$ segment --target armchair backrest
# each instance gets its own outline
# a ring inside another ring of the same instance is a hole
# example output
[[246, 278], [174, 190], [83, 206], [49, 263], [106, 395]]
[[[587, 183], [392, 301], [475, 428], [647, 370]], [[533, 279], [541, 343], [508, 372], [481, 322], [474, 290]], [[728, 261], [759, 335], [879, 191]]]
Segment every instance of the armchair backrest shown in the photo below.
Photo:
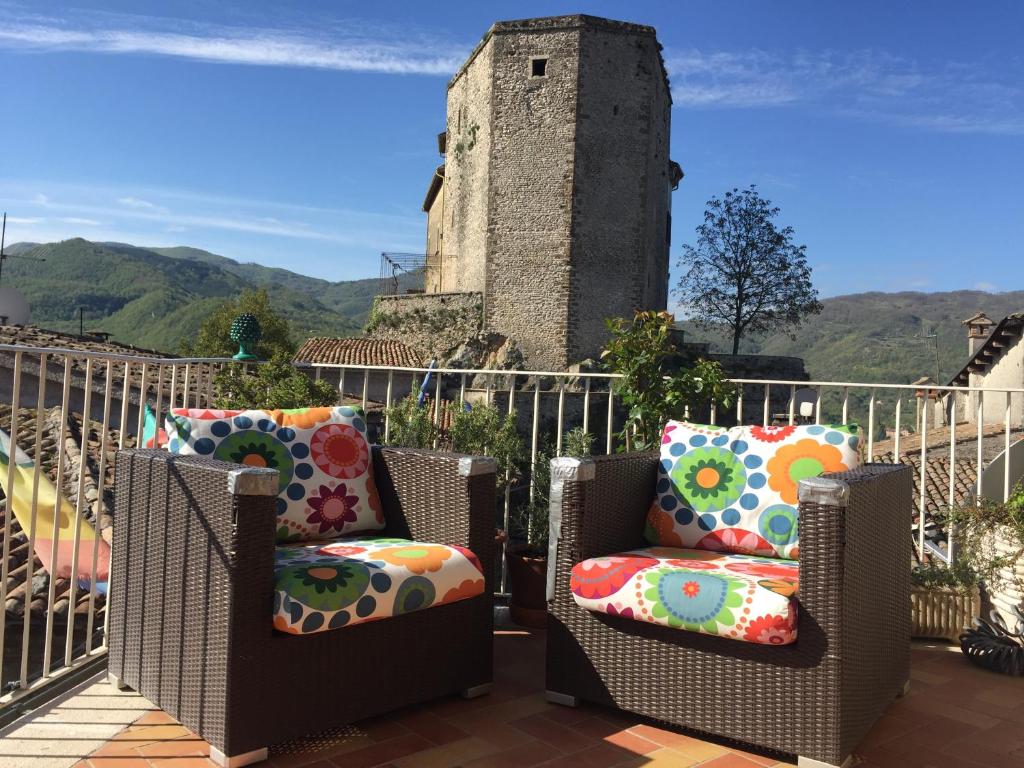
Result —
[[729, 428], [670, 421], [663, 431], [655, 499], [648, 514], [645, 535], [651, 544], [795, 559], [799, 556], [797, 485], [801, 479], [859, 467], [857, 425], [745, 426]]
[[233, 463], [275, 468], [279, 474], [276, 537], [278, 542], [330, 539], [359, 532], [384, 529], [385, 521], [373, 474], [373, 465], [362, 409], [344, 406], [317, 408], [231, 411], [210, 409], [172, 409], [166, 420], [168, 448], [172, 453], [202, 455]]

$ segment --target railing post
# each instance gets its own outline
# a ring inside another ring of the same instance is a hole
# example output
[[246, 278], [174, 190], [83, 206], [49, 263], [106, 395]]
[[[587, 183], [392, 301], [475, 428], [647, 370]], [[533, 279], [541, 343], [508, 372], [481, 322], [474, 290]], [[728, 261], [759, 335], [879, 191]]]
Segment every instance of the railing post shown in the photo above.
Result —
[[562, 456], [564, 423], [564, 413], [566, 389], [565, 379], [561, 379], [559, 385], [559, 393], [557, 419], [556, 452], [556, 456]]
[[[26, 562], [26, 573], [24, 585], [23, 624], [20, 672], [20, 686], [23, 690], [28, 687], [28, 669], [31, 626], [31, 615], [35, 554], [35, 545], [37, 536], [39, 489], [40, 477], [42, 470], [42, 442], [45, 407], [46, 375], [48, 357], [47, 353], [41, 353], [39, 361], [39, 370], [36, 415], [36, 424], [33, 453], [34, 464], [30, 508], [31, 506], [28, 536], [28, 554]], [[13, 464], [16, 460], [16, 448], [12, 447], [8, 459]], [[7, 515], [13, 514], [13, 502], [8, 498]], [[68, 615], [73, 619], [73, 613]]]
[[385, 408], [384, 415], [384, 442], [388, 444], [390, 433], [390, 414], [393, 392], [393, 370], [388, 371]]
[[531, 434], [531, 449], [529, 495], [530, 501], [534, 501], [536, 488], [535, 477], [538, 449], [540, 405], [540, 378], [536, 376], [534, 390]]
[[[81, 529], [85, 498], [85, 474], [87, 470], [88, 459], [90, 422], [93, 370], [93, 358], [89, 357], [86, 362], [85, 389], [81, 432], [82, 438], [79, 459], [79, 470], [75, 518], [73, 532], [71, 575], [69, 580], [68, 603], [68, 612], [69, 618], [65, 641], [65, 666], [71, 667], [75, 621], [74, 616], [77, 594], [77, 575], [81, 540]], [[138, 433], [141, 437], [141, 423]], [[142, 441], [137, 439], [137, 445]], [[142, 406], [140, 401], [140, 415]]]
[[976, 430], [977, 434], [976, 441], [976, 500], [980, 506], [982, 495], [983, 444], [984, 438], [984, 392], [980, 390], [977, 393], [976, 416]]
[[[92, 638], [94, 627], [94, 614], [97, 590], [97, 562], [99, 551], [101, 514], [104, 504], [104, 491], [107, 462], [107, 449], [113, 373], [112, 362], [108, 360], [107, 365], [102, 422], [102, 429], [99, 442], [100, 453], [98, 470], [97, 497], [94, 508], [95, 534], [93, 542], [92, 561], [90, 573], [90, 579], [85, 648], [85, 655], [90, 655], [92, 651]], [[154, 447], [157, 447], [156, 433], [154, 439]], [[106, 645], [105, 633], [102, 645]]]
[[[16, 351], [14, 357], [11, 417], [7, 488], [14, 488], [16, 463], [13, 458], [17, 439], [19, 415], [21, 380], [22, 352]], [[2, 547], [2, 563], [0, 563], [0, 607], [6, 607], [9, 567], [12, 512], [8, 501], [8, 509], [4, 517], [4, 533]], [[0, 690], [3, 684], [3, 669], [2, 660], [6, 655], [6, 612], [5, 608], [0, 613]]]
[[1003, 501], [1004, 503], [1009, 499], [1011, 491], [1011, 463], [1010, 459], [1011, 439], [1011, 422], [1012, 418], [1011, 405], [1012, 394], [1008, 390], [1005, 394], [1004, 435], [1004, 468]]
[[614, 407], [614, 379], [608, 378], [608, 395], [607, 420], [606, 453], [610, 455], [613, 451], [613, 429]]
[[589, 433], [589, 421], [590, 397], [592, 378], [588, 376], [584, 380], [583, 420], [582, 421], [582, 426], [584, 433]]
[[[918, 533], [919, 555], [920, 562], [924, 564], [925, 552], [925, 542], [927, 483], [927, 404], [921, 406], [921, 423], [922, 429], [921, 436], [919, 482], [919, 529]], [[928, 397], [926, 392], [925, 399]]]
[[869, 463], [873, 460], [874, 438], [875, 406], [875, 391], [872, 387], [870, 391], [869, 401], [868, 424], [868, 446], [867, 459]]
[[894, 460], [893, 461], [894, 464], [901, 463], [900, 449], [901, 435], [901, 414], [902, 396], [898, 395], [895, 410]]
[[[54, 624], [54, 606], [56, 594], [56, 580], [51, 575], [56, 572], [60, 538], [60, 525], [56, 524], [57, 514], [53, 528], [53, 539], [48, 572], [51, 576], [48, 585], [46, 622], [44, 636], [44, 652], [42, 678], [49, 678], [52, 659], [52, 644]], [[60, 425], [57, 449], [55, 487], [58, 498], [63, 497], [64, 464], [65, 460], [69, 404], [72, 367], [72, 357], [65, 353], [64, 379], [60, 412]], [[123, 440], [123, 428], [119, 434]]]
[[[950, 438], [948, 472], [948, 503], [951, 510], [955, 504], [956, 454], [956, 393], [952, 391], [949, 393], [950, 409]], [[952, 565], [954, 561], [954, 540], [955, 528], [951, 521], [947, 526], [946, 536], [947, 540], [947, 550], [946, 555], [948, 564]]]

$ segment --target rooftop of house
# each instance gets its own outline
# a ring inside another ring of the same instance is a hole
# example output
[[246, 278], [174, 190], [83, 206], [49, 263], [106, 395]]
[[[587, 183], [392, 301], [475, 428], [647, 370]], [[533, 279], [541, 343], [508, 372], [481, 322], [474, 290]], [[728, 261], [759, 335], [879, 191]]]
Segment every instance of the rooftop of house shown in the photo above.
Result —
[[168, 353], [124, 344], [109, 340], [110, 334], [106, 332], [91, 332], [85, 335], [79, 335], [41, 328], [34, 325], [0, 325], [0, 344], [16, 345], [39, 348], [54, 348], [107, 353], [122, 355], [133, 355], [150, 357], [171, 358], [175, 356]]
[[441, 189], [444, 182], [445, 170], [445, 164], [441, 163], [435, 170], [432, 176], [422, 208], [423, 212], [428, 212]]
[[[978, 348], [958, 373], [954, 375], [949, 383], [952, 386], [965, 386], [969, 384], [971, 374], [985, 374], [996, 360], [1000, 357], [1002, 350], [1018, 342], [1024, 333], [1024, 311], [1011, 314], [999, 321], [985, 340]], [[977, 322], [977, 315], [970, 321]]]
[[392, 340], [357, 338], [312, 337], [306, 340], [295, 354], [294, 359], [295, 363], [404, 367], [421, 367], [423, 361], [417, 352], [403, 343]]

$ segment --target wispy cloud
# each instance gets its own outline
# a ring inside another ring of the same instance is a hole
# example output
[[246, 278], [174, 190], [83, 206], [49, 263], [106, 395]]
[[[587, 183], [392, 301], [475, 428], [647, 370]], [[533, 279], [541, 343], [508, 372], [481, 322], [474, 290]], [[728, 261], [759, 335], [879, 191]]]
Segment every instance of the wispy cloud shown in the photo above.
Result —
[[[380, 250], [415, 250], [421, 247], [422, 222], [416, 214], [403, 215], [334, 208], [321, 208], [268, 200], [218, 196], [184, 190], [94, 185], [84, 186], [25, 180], [0, 182], [0, 204], [25, 213], [16, 223], [11, 216], [8, 221], [18, 224], [12, 236], [16, 239], [45, 241], [85, 235], [90, 239], [155, 244], [167, 240], [169, 234], [188, 232], [191, 243], [200, 247], [215, 247], [218, 242], [233, 243], [230, 254], [245, 259], [252, 257], [235, 249], [253, 247], [252, 253], [294, 254], [313, 252], [369, 254], [373, 264]], [[47, 189], [47, 194], [23, 195], [24, 188]], [[360, 264], [358, 275], [362, 275], [367, 266]]]
[[166, 209], [151, 202], [146, 200], [131, 196], [117, 198], [117, 202], [123, 206], [131, 209], [153, 211], [166, 211]]
[[346, 71], [400, 74], [451, 75], [457, 68], [470, 47], [425, 34], [410, 33], [403, 30], [374, 28], [358, 22], [349, 22], [314, 34], [307, 31], [284, 31], [268, 28], [209, 25], [164, 18], [110, 14], [67, 21], [28, 16], [7, 19], [0, 29], [0, 46], [38, 51], [81, 51], [109, 54], [141, 54], [166, 56], [228, 64], [267, 66], [304, 67]]
[[667, 52], [666, 65], [672, 79], [672, 92], [675, 104], [691, 108], [780, 108], [800, 105], [822, 109], [852, 118], [872, 120], [902, 127], [949, 133], [1024, 134], [1024, 72], [1019, 61], [1002, 62], [997, 68], [981, 62], [968, 63], [948, 61], [932, 66], [877, 50], [797, 52], [787, 54], [757, 50], [733, 52], [692, 50]]
[[41, 223], [45, 220], [39, 217], [22, 217], [8, 216], [6, 219], [7, 223], [14, 225], [33, 225]]
[[980, 281], [975, 283], [973, 287], [976, 290], [991, 293], [996, 292], [997, 288], [993, 283], [985, 281]]

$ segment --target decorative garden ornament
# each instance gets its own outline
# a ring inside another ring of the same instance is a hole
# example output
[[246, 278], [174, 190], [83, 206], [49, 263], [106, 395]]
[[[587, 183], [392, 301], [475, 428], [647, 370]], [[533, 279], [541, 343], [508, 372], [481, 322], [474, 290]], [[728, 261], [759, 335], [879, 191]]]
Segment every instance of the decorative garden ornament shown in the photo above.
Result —
[[262, 329], [256, 316], [251, 313], [244, 313], [239, 315], [233, 320], [230, 331], [230, 339], [239, 345], [239, 350], [232, 359], [243, 361], [249, 361], [258, 359], [252, 350], [262, 337]]

